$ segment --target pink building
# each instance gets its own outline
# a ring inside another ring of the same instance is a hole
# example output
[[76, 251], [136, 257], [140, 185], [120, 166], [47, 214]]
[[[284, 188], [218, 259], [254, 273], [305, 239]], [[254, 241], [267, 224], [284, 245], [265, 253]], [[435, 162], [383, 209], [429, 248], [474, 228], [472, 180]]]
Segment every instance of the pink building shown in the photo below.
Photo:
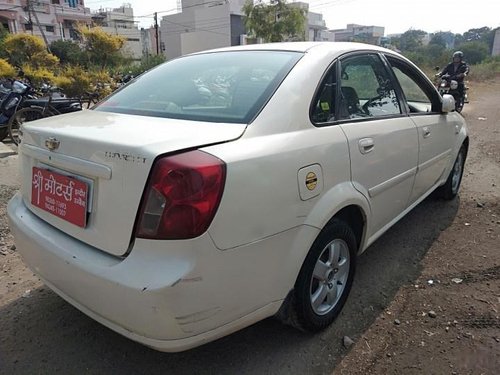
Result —
[[83, 0], [0, 0], [0, 23], [4, 29], [11, 33], [32, 33], [33, 35], [44, 36], [49, 43], [56, 40], [76, 39], [75, 29], [78, 23], [91, 24], [91, 14], [90, 9], [85, 7]]

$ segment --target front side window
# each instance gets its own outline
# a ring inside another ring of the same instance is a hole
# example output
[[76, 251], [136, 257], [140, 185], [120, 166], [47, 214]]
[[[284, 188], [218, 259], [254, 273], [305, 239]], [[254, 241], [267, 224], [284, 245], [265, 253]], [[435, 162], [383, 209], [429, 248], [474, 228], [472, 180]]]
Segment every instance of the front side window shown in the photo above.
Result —
[[388, 56], [386, 57], [393, 69], [395, 75], [405, 96], [410, 112], [411, 113], [427, 113], [433, 111], [433, 102], [432, 91], [424, 81], [423, 78], [418, 75], [413, 68], [398, 59]]
[[377, 55], [358, 55], [342, 59], [341, 64], [340, 101], [340, 119], [347, 119], [368, 118], [399, 115], [401, 110], [392, 82], [384, 65]]
[[148, 72], [111, 96], [94, 109], [100, 111], [149, 116], [213, 122], [240, 123], [249, 123], [267, 102], [278, 86], [303, 54], [298, 52], [278, 51], [234, 51], [202, 54], [183, 57], [166, 63]]

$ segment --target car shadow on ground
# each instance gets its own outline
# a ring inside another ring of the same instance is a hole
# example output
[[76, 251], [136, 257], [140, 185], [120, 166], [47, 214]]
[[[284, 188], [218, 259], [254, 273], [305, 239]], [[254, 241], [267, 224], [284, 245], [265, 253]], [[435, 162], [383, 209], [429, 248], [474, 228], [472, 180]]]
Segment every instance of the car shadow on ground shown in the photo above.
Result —
[[378, 240], [359, 258], [356, 278], [348, 301], [341, 314], [331, 327], [322, 333], [312, 335], [300, 332], [273, 319], [268, 319], [222, 339], [187, 352], [170, 354], [158, 352], [133, 342], [98, 324], [62, 300], [47, 288], [43, 287], [31, 292], [31, 297], [18, 299], [0, 310], [0, 373], [93, 373], [156, 374], [327, 374], [331, 373], [345, 351], [341, 344], [344, 334], [355, 340], [366, 330], [380, 313], [391, 301], [400, 287], [413, 283], [421, 271], [420, 262], [441, 232], [452, 224], [459, 207], [459, 198], [450, 203], [430, 198], [423, 202]]

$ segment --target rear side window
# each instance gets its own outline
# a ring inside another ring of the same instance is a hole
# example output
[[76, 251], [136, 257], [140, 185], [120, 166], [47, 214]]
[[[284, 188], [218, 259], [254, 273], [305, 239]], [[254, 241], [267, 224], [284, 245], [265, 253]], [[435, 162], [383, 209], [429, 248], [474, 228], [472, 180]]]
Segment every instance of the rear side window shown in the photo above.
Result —
[[95, 108], [98, 111], [150, 116], [212, 122], [247, 123], [253, 119], [269, 99], [278, 86], [303, 54], [298, 52], [278, 51], [232, 51], [186, 56], [166, 63], [141, 76], [123, 89], [112, 95]]
[[313, 102], [313, 105], [311, 109], [311, 119], [314, 124], [322, 124], [337, 120], [336, 119], [336, 92], [337, 88], [336, 79], [336, 70], [337, 64], [335, 63], [330, 69], [324, 78], [320, 86], [316, 96]]

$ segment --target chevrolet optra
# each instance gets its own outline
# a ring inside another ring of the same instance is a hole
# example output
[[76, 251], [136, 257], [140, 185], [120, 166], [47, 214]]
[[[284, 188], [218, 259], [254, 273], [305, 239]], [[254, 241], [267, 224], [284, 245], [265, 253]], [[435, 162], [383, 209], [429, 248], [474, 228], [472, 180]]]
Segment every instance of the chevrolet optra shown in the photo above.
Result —
[[373, 46], [345, 43], [286, 43], [228, 48], [189, 55], [168, 62], [144, 74], [90, 110], [24, 123], [19, 155], [23, 188], [9, 203], [8, 214], [18, 250], [29, 267], [57, 294], [100, 323], [131, 339], [162, 351], [179, 351], [198, 346], [274, 315], [303, 330], [317, 331], [329, 326], [344, 306], [353, 281], [357, 256], [434, 190], [445, 199], [453, 199], [459, 190], [469, 142], [464, 118], [454, 111], [454, 98], [439, 95], [430, 80], [411, 62], [394, 52]]

